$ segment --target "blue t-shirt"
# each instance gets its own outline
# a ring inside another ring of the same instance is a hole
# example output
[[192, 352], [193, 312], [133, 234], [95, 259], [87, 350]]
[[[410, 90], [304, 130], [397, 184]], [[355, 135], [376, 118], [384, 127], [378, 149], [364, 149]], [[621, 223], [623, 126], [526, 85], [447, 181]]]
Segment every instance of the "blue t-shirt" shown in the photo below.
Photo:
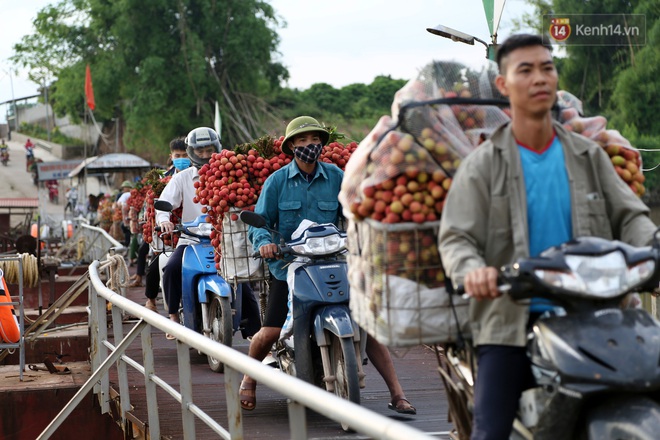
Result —
[[[571, 200], [569, 182], [564, 159], [564, 152], [559, 138], [555, 135], [548, 145], [542, 151], [537, 151], [519, 143], [518, 144], [525, 184], [527, 203], [527, 215], [530, 256], [535, 257], [548, 248], [566, 242], [572, 238]], [[551, 308], [550, 302], [533, 297], [530, 309], [533, 312], [542, 312]]]
[[[338, 197], [343, 177], [343, 172], [337, 165], [318, 162], [310, 182], [303, 174], [294, 161], [272, 174], [265, 182], [255, 208], [255, 212], [265, 217], [268, 227], [278, 231], [285, 241], [289, 241], [292, 234], [303, 220], [307, 219], [317, 223], [331, 223], [338, 224], [339, 218], [341, 212]], [[270, 232], [262, 228], [248, 227], [248, 236], [255, 251], [265, 244], [272, 243], [279, 243], [279, 236], [272, 240]], [[281, 260], [268, 260], [269, 270], [277, 279], [287, 281], [287, 261]]]

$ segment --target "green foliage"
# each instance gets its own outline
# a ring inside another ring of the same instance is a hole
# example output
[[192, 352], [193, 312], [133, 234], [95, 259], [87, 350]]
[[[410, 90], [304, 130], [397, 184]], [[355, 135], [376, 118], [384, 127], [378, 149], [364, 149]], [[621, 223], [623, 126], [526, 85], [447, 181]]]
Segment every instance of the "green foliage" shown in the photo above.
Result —
[[25, 37], [15, 47], [14, 62], [30, 69], [35, 81], [49, 83], [50, 102], [57, 115], [68, 115], [75, 121], [83, 120], [86, 110], [84, 90], [86, 65], [90, 65], [96, 106], [94, 114], [97, 121], [121, 121], [124, 144], [129, 151], [165, 156], [170, 138], [184, 135], [197, 126], [213, 126], [215, 100], [219, 101], [223, 127], [222, 140], [225, 145], [234, 145], [268, 134], [282, 134], [286, 121], [303, 114], [312, 115], [345, 133], [349, 139], [361, 140], [371, 129], [382, 114], [389, 114], [393, 95], [406, 81], [380, 75], [370, 84], [353, 84], [337, 89], [328, 84], [318, 83], [303, 91], [279, 87], [288, 77], [288, 71], [276, 58], [279, 39], [276, 30], [282, 24], [269, 3], [258, 0], [126, 0], [112, 2], [105, 0], [61, 0], [56, 4], [42, 9], [34, 23], [35, 33]]
[[635, 56], [634, 65], [622, 71], [617, 77], [617, 81], [612, 98], [612, 122], [617, 126], [633, 125], [638, 132], [650, 135], [660, 135], [660, 121], [657, 117], [660, 112], [660, 103], [657, 98], [660, 93], [660, 21], [656, 21], [649, 33], [647, 44]]
[[[22, 122], [20, 125], [20, 133], [34, 138], [43, 139], [48, 139], [48, 131], [44, 128], [38, 125]], [[51, 130], [50, 137], [52, 142], [58, 144], [66, 146], [83, 146], [83, 141], [65, 135], [59, 131], [58, 127]]]
[[633, 145], [641, 150], [653, 150], [651, 151], [641, 151], [645, 180], [644, 184], [646, 191], [644, 197], [644, 201], [651, 206], [660, 206], [660, 174], [656, 168], [660, 163], [660, 135], [653, 136], [644, 135], [629, 139]]
[[[322, 83], [314, 84], [308, 89], [302, 90], [280, 89], [269, 102], [272, 107], [276, 109], [284, 120], [290, 120], [301, 115], [309, 115], [324, 121], [330, 125], [338, 127], [339, 131], [346, 133], [348, 139], [359, 141], [371, 130], [381, 116], [391, 113], [391, 106], [395, 93], [406, 84], [406, 80], [398, 79], [393, 79], [389, 76], [378, 76], [369, 84], [354, 83], [337, 89], [328, 84]], [[274, 126], [275, 132], [281, 132], [285, 126]]]
[[51, 91], [55, 112], [80, 118], [84, 111], [84, 86], [85, 65], [90, 64], [93, 79], [97, 119], [108, 121], [117, 117], [126, 123], [124, 142], [130, 149], [159, 148], [166, 151], [169, 139], [185, 134], [196, 126], [213, 124], [215, 100], [220, 101], [224, 127], [223, 140], [233, 142], [260, 134], [261, 123], [274, 118], [260, 96], [279, 87], [280, 82], [288, 77], [287, 70], [273, 58], [279, 41], [276, 29], [280, 24], [270, 4], [257, 0], [124, 0], [117, 2], [102, 0], [61, 0], [58, 4], [41, 9], [35, 22], [36, 33], [25, 37], [16, 45], [13, 61], [39, 74], [39, 78], [47, 82], [56, 81]]

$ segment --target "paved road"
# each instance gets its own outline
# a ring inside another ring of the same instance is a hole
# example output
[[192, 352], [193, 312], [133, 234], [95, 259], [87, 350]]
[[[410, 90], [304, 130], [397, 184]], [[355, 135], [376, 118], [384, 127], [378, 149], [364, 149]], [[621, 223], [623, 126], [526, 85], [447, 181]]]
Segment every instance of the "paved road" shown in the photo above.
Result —
[[[26, 170], [26, 161], [24, 143], [17, 140], [5, 141], [9, 147], [10, 159], [7, 167], [0, 165], [0, 198], [40, 198], [40, 213], [50, 226], [60, 225], [64, 215], [65, 197], [64, 199], [65, 186], [69, 184], [68, 180], [60, 181], [59, 204], [51, 203], [48, 199], [48, 193], [45, 187], [38, 188], [33, 184], [31, 173]], [[35, 151], [35, 157], [39, 158], [46, 162], [62, 160], [49, 152], [37, 147]], [[22, 216], [11, 219], [13, 224], [23, 220]]]

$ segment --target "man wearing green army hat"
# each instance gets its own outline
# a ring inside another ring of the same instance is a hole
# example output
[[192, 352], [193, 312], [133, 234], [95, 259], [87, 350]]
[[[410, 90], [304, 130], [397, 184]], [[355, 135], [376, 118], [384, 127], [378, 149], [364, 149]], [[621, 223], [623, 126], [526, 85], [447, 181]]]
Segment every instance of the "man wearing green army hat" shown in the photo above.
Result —
[[[294, 158], [291, 162], [271, 175], [265, 182], [254, 211], [264, 217], [269, 228], [278, 231], [282, 239], [289, 242], [292, 234], [302, 221], [306, 219], [319, 223], [332, 223], [339, 225], [341, 210], [338, 197], [344, 172], [338, 166], [319, 161], [323, 146], [329, 141], [329, 133], [317, 120], [309, 116], [301, 116], [288, 123], [281, 151]], [[270, 233], [264, 229], [249, 227], [248, 236], [254, 248], [267, 260], [272, 277], [268, 301], [262, 328], [253, 338], [249, 350], [249, 356], [261, 361], [267, 356], [273, 344], [278, 340], [288, 312], [287, 260], [277, 257], [278, 246], [273, 241]], [[406, 398], [395, 372], [393, 362], [387, 349], [369, 336], [367, 342], [367, 354], [387, 384], [391, 395], [390, 408], [400, 413], [415, 414], [416, 410]], [[239, 396], [243, 410], [253, 410], [256, 405], [256, 382], [246, 374], [241, 384]]]

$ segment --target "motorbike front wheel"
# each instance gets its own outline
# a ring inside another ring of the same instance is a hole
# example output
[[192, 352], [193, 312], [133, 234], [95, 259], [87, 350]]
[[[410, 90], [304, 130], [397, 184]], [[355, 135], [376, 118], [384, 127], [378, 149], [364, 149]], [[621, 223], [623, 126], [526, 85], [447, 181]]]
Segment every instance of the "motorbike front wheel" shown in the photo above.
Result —
[[[209, 335], [211, 339], [229, 347], [232, 347], [233, 328], [232, 311], [229, 297], [214, 296], [209, 309], [209, 319], [211, 331]], [[211, 356], [207, 356], [208, 363], [212, 371], [219, 373], [224, 373], [224, 364]]]
[[[358, 367], [354, 341], [352, 337], [340, 338], [332, 334], [330, 345], [330, 358], [332, 371], [331, 373], [335, 378], [334, 393], [339, 397], [360, 405], [360, 393], [358, 373]], [[349, 429], [347, 425], [341, 424], [344, 431]]]

